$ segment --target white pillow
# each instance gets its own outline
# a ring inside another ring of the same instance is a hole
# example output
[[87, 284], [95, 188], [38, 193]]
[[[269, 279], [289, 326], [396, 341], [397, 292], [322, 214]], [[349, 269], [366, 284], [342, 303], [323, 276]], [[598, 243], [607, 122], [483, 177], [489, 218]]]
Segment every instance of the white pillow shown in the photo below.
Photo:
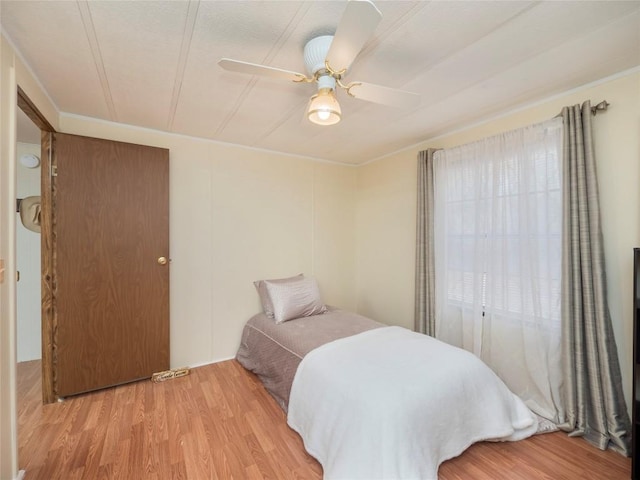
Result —
[[276, 279], [266, 280], [259, 280], [253, 282], [256, 289], [259, 295], [263, 308], [263, 310], [266, 316], [273, 319], [274, 318], [273, 307], [271, 300], [266, 288], [265, 282], [269, 282], [278, 284], [280, 283], [285, 284], [293, 281], [297, 281], [303, 278], [303, 274], [302, 273], [292, 277]]
[[309, 316], [324, 313], [327, 309], [321, 299], [319, 289], [315, 278], [300, 278], [300, 279], [284, 282], [273, 282], [268, 280], [264, 281], [267, 292], [273, 307], [274, 318], [276, 323], [280, 323], [297, 318]]

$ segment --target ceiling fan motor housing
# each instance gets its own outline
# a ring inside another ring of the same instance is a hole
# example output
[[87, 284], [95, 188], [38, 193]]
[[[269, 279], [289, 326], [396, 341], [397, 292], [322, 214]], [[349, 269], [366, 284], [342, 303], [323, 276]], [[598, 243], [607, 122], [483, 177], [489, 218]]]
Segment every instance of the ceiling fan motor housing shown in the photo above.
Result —
[[304, 46], [304, 61], [306, 69], [309, 75], [313, 77], [318, 70], [325, 69], [325, 60], [333, 39], [333, 36], [329, 35], [321, 36], [312, 39]]
[[[325, 60], [333, 39], [332, 35], [327, 35], [314, 38], [305, 44], [304, 53], [304, 60], [306, 69], [309, 75], [313, 77], [319, 71], [325, 70]], [[317, 78], [318, 92], [322, 89], [328, 89], [335, 90], [336, 80], [328, 72], [325, 74], [320, 74]]]

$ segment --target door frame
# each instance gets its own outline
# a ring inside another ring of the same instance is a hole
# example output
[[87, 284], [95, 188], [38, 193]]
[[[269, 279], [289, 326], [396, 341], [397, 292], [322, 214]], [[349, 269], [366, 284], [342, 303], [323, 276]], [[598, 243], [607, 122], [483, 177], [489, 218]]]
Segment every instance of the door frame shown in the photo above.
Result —
[[52, 175], [53, 170], [52, 163], [54, 161], [52, 133], [57, 132], [22, 89], [18, 85], [17, 90], [17, 105], [33, 122], [41, 131], [41, 268], [42, 272], [41, 281], [41, 302], [42, 314], [41, 319], [42, 341], [42, 358], [41, 362], [42, 374], [42, 392], [43, 404], [56, 402], [56, 396], [54, 391], [53, 362], [53, 352], [56, 315], [55, 306], [55, 275], [54, 238], [52, 230], [53, 222], [52, 190], [53, 186]]

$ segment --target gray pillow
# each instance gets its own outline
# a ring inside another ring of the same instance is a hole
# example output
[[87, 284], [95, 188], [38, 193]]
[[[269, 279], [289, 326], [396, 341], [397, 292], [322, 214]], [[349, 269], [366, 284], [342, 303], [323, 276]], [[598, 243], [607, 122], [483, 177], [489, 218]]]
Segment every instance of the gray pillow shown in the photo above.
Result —
[[266, 288], [265, 282], [270, 282], [276, 284], [285, 284], [291, 282], [297, 281], [304, 278], [302, 273], [292, 277], [276, 279], [264, 280], [260, 280], [253, 282], [256, 289], [259, 295], [263, 308], [263, 310], [266, 316], [273, 319], [274, 318], [273, 307], [271, 300]]
[[315, 278], [301, 278], [292, 281], [284, 282], [273, 282], [268, 280], [264, 281], [267, 292], [273, 307], [273, 313], [276, 324], [297, 318], [309, 316], [324, 313], [327, 309], [321, 299], [319, 289]]

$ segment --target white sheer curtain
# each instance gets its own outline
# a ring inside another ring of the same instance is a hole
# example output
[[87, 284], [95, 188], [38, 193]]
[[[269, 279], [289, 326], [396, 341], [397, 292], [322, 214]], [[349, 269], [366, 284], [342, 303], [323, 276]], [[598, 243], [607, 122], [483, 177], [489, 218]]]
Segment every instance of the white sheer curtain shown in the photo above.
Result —
[[562, 118], [509, 132], [460, 147], [438, 151], [434, 155], [434, 240], [436, 292], [436, 337], [451, 344], [467, 349], [484, 360], [535, 413], [556, 422], [559, 418], [561, 373], [561, 331], [560, 316], [562, 205], [561, 180]]

